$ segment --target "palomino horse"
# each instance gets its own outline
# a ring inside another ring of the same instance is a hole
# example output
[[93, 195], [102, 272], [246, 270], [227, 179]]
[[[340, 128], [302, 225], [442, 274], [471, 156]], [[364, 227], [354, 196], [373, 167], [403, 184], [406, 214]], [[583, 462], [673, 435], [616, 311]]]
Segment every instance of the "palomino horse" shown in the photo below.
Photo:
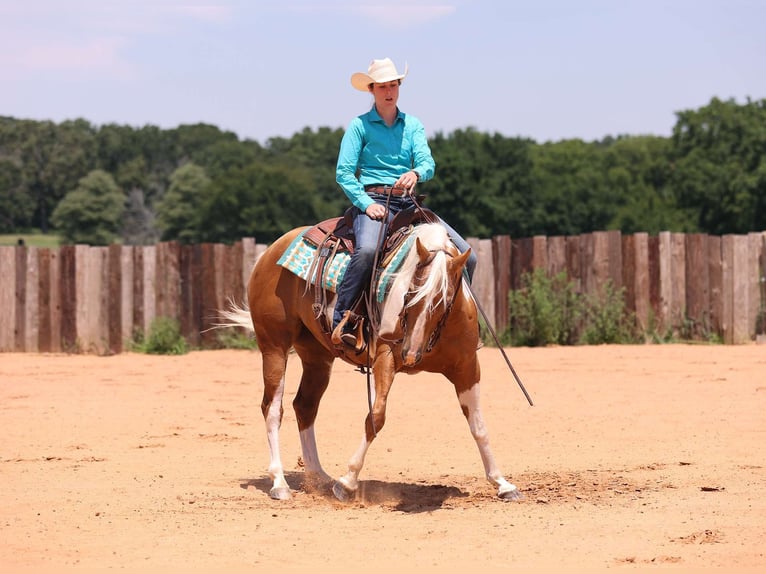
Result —
[[356, 366], [371, 365], [374, 384], [370, 390], [370, 410], [366, 418], [364, 438], [348, 464], [348, 472], [334, 482], [333, 491], [339, 500], [352, 500], [359, 485], [359, 475], [371, 443], [385, 423], [387, 399], [396, 373], [439, 372], [452, 382], [471, 433], [478, 447], [487, 478], [498, 490], [498, 497], [508, 500], [521, 499], [519, 489], [505, 479], [493, 457], [480, 407], [480, 369], [476, 350], [479, 339], [477, 307], [463, 281], [463, 269], [470, 251], [461, 255], [440, 223], [427, 223], [414, 227], [415, 245], [404, 258], [379, 309], [380, 326], [364, 351], [336, 349], [322, 330], [315, 316], [311, 291], [304, 280], [278, 264], [281, 255], [305, 228], [295, 229], [274, 242], [260, 257], [251, 274], [247, 288], [249, 310], [235, 305], [222, 313], [228, 325], [247, 327], [254, 332], [262, 356], [264, 388], [261, 407], [265, 422], [270, 454], [269, 474], [274, 482], [269, 495], [275, 499], [288, 499], [291, 495], [281, 460], [279, 440], [288, 352], [294, 348], [302, 363], [303, 371], [293, 405], [296, 415], [307, 482], [328, 484], [333, 480], [323, 471], [318, 455], [314, 427], [320, 401], [329, 384], [333, 362], [337, 356]]

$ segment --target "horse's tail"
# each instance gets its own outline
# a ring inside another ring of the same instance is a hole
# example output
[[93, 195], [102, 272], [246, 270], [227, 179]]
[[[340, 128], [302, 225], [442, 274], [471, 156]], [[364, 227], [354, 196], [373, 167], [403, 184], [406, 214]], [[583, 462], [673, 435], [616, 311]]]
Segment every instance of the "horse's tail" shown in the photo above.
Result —
[[240, 327], [245, 329], [254, 333], [254, 329], [250, 312], [247, 303], [240, 305], [232, 299], [228, 299], [228, 308], [219, 311], [219, 321], [212, 328]]

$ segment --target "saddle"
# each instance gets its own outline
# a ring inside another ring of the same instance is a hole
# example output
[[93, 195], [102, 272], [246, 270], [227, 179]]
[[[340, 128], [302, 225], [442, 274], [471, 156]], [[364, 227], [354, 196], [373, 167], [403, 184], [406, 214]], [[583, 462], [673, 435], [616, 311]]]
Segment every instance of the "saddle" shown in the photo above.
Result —
[[[354, 249], [353, 218], [353, 208], [349, 208], [342, 216], [331, 218], [318, 223], [306, 231], [303, 236], [305, 240], [317, 247], [315, 256], [310, 265], [309, 277], [322, 278], [315, 283], [313, 307], [314, 315], [326, 337], [330, 340], [332, 330], [327, 318], [327, 293], [322, 287], [329, 267], [328, 263], [339, 253], [346, 252], [353, 255]], [[389, 223], [378, 260], [379, 266], [385, 267], [389, 261], [389, 257], [403, 243], [413, 227], [419, 223], [437, 221], [436, 215], [428, 209], [418, 206], [399, 211]], [[361, 353], [364, 349], [364, 333], [365, 323], [369, 324], [364, 303], [369, 290], [367, 286], [344, 320], [350, 321], [357, 336], [356, 350]]]

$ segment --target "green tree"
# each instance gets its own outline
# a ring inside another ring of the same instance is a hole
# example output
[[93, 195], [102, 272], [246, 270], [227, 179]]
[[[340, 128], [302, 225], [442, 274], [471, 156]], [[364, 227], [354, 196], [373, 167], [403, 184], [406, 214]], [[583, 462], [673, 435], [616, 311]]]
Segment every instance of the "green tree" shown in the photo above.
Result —
[[314, 179], [309, 169], [278, 163], [253, 163], [240, 171], [232, 173], [212, 185], [208, 200], [203, 208], [197, 241], [233, 242], [244, 237], [256, 237], [259, 242], [268, 243], [294, 227], [313, 224], [321, 220], [324, 207], [321, 200], [314, 192]]
[[211, 182], [204, 169], [191, 163], [179, 167], [171, 176], [169, 188], [161, 200], [157, 203], [156, 210], [159, 227], [162, 232], [162, 240], [178, 240], [185, 243], [190, 243], [198, 239], [200, 235], [200, 221], [201, 213]]
[[603, 148], [597, 143], [588, 143], [578, 139], [571, 139], [554, 143], [550, 142], [537, 146], [533, 149], [534, 177], [533, 189], [534, 195], [534, 206], [530, 215], [534, 223], [535, 234], [560, 235], [574, 235], [608, 228], [624, 198], [614, 195], [606, 184], [603, 161], [604, 155]]
[[36, 206], [33, 224], [45, 233], [48, 229], [50, 215], [61, 200], [94, 165], [94, 129], [86, 120], [65, 121], [58, 125], [49, 121], [44, 122], [24, 121], [18, 123], [19, 135], [19, 151], [22, 164], [22, 172], [24, 183]]
[[700, 230], [714, 234], [741, 233], [763, 230], [766, 225], [766, 123], [766, 100], [750, 101], [740, 106], [733, 100], [723, 101], [714, 97], [709, 104], [699, 109], [679, 112], [672, 136], [672, 159], [675, 166], [673, 185], [680, 207], [692, 210], [697, 214], [697, 223]]
[[108, 245], [118, 238], [125, 201], [124, 196], [111, 175], [101, 170], [94, 170], [80, 180], [76, 188], [68, 193], [58, 205], [52, 215], [51, 220], [65, 243], [82, 243], [94, 245]]
[[31, 226], [35, 206], [31, 196], [24, 189], [21, 170], [14, 161], [0, 158], [0, 233], [8, 233]]
[[619, 229], [624, 233], [646, 232], [654, 234], [663, 231], [689, 232], [697, 230], [694, 215], [678, 206], [671, 184], [673, 169], [669, 156], [671, 144], [668, 138], [653, 136], [624, 136], [610, 142], [603, 150], [606, 185], [617, 206], [614, 216], [608, 225], [609, 229]]
[[462, 234], [480, 237], [502, 234], [522, 235], [527, 231], [528, 217], [531, 200], [530, 192], [532, 165], [530, 152], [532, 141], [520, 138], [506, 138], [498, 134], [490, 135], [480, 133], [471, 128], [464, 130], [458, 130], [446, 137], [439, 133], [429, 142], [437, 166], [433, 181], [424, 183], [421, 190], [429, 198], [426, 204]]

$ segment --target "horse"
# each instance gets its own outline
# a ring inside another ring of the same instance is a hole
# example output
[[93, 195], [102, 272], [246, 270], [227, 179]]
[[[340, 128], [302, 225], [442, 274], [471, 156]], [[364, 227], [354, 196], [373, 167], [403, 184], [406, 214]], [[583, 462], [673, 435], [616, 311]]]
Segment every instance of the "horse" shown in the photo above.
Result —
[[[396, 373], [434, 372], [443, 374], [453, 385], [461, 408], [479, 451], [486, 477], [496, 488], [499, 499], [514, 501], [523, 498], [518, 488], [503, 476], [492, 453], [480, 405], [479, 327], [477, 309], [463, 272], [470, 250], [461, 254], [450, 239], [443, 225], [436, 223], [419, 223], [411, 229], [414, 240], [393, 277], [385, 297], [378, 307], [379, 323], [363, 351], [333, 345], [318, 321], [311, 289], [319, 289], [277, 263], [296, 238], [308, 228], [301, 227], [288, 232], [270, 245], [254, 265], [247, 286], [247, 304], [231, 303], [221, 314], [227, 326], [239, 326], [254, 332], [263, 363], [263, 395], [261, 405], [270, 453], [268, 472], [273, 484], [268, 494], [275, 500], [291, 499], [292, 494], [285, 477], [280, 451], [279, 435], [282, 421], [287, 355], [294, 349], [302, 363], [302, 373], [293, 406], [298, 426], [306, 484], [332, 484], [332, 492], [340, 502], [355, 499], [365, 458], [374, 439], [384, 426], [388, 396]], [[368, 385], [369, 408], [360, 445], [350, 458], [347, 473], [333, 481], [320, 464], [314, 428], [320, 402], [330, 382], [332, 366], [336, 357], [371, 373], [373, 383]], [[328, 294], [328, 317], [332, 316], [334, 293]]]

